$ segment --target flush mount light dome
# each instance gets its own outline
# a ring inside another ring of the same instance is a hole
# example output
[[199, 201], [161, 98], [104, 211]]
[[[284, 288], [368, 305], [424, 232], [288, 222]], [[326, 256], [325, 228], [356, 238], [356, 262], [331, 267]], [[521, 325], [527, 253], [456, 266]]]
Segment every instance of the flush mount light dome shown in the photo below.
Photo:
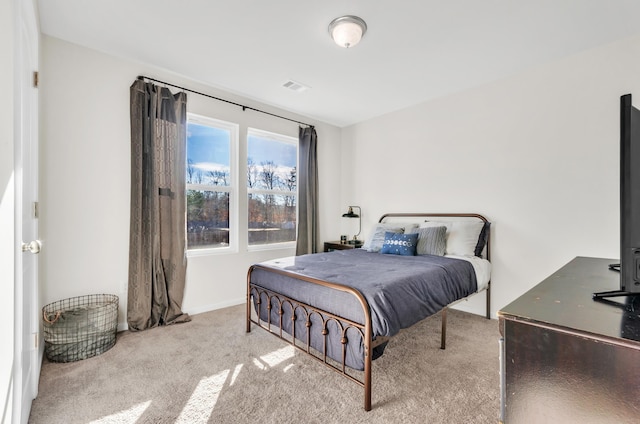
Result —
[[342, 47], [347, 48], [352, 47], [359, 43], [363, 35], [366, 33], [367, 27], [366, 23], [359, 17], [351, 15], [347, 15], [334, 19], [328, 26], [329, 33], [336, 44]]

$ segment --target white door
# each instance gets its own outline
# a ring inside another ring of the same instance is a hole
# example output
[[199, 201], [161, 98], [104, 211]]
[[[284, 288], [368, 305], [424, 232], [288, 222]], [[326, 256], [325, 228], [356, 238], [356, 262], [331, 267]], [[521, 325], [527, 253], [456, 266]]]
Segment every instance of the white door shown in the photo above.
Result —
[[37, 88], [34, 79], [38, 66], [38, 32], [34, 6], [31, 0], [17, 2], [18, 11], [16, 42], [16, 80], [15, 113], [15, 167], [14, 174], [16, 186], [15, 213], [16, 234], [15, 289], [15, 330], [13, 390], [13, 423], [27, 423], [32, 401], [36, 397], [40, 369], [38, 295], [38, 255], [39, 251], [37, 211], [38, 185], [38, 102]]

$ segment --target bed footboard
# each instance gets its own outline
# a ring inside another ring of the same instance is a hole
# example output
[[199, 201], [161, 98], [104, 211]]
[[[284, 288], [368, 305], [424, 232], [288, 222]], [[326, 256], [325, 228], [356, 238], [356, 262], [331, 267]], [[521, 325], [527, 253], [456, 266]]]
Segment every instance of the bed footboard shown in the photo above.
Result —
[[[369, 304], [359, 291], [350, 287], [256, 264], [249, 268], [247, 279], [246, 332], [250, 332], [253, 323], [294, 346], [335, 371], [358, 384], [364, 389], [364, 410], [371, 411], [371, 391], [372, 349], [384, 340], [372, 341], [372, 328]], [[358, 323], [259, 286], [251, 281], [252, 271], [257, 268], [349, 293], [357, 299], [362, 308], [365, 324]], [[362, 341], [364, 352], [364, 367], [361, 378], [352, 370], [347, 367], [347, 343], [357, 343]], [[337, 361], [330, 358], [328, 354], [329, 343], [327, 341], [330, 326], [340, 332], [340, 342], [342, 346], [341, 360]], [[318, 328], [323, 340], [322, 346], [312, 346], [311, 328]], [[296, 332], [296, 323], [304, 322], [305, 331], [300, 334]], [[260, 315], [261, 307], [266, 303], [266, 319]], [[252, 316], [252, 302], [257, 306], [256, 318]], [[274, 307], [277, 316], [276, 323], [272, 319]], [[285, 323], [286, 318], [292, 323]], [[289, 327], [290, 333], [284, 330]], [[322, 324], [317, 326], [313, 322]]]

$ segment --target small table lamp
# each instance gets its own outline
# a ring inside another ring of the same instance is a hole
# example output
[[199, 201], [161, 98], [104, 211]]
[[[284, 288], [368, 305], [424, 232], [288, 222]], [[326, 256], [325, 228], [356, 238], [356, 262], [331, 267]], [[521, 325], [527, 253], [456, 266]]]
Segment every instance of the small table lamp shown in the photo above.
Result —
[[[359, 224], [359, 229], [358, 233], [354, 236], [352, 240], [348, 240], [348, 244], [352, 244], [358, 247], [362, 245], [362, 241], [357, 238], [360, 234], [361, 230], [361, 208], [358, 206], [348, 206], [348, 212], [342, 215], [342, 217], [347, 218], [358, 218]], [[353, 207], [358, 209], [358, 213], [354, 213]]]

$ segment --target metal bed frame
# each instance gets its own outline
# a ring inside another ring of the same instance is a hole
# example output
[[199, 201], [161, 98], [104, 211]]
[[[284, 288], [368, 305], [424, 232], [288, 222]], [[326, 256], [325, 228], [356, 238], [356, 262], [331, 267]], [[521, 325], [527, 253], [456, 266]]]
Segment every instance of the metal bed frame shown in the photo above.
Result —
[[[251, 322], [294, 346], [348, 379], [364, 388], [364, 411], [371, 411], [372, 375], [372, 354], [374, 348], [388, 341], [390, 337], [373, 337], [370, 308], [367, 301], [359, 291], [348, 286], [318, 279], [294, 272], [267, 267], [260, 264], [254, 264], [248, 269], [247, 280], [246, 333], [251, 332]], [[262, 287], [251, 282], [251, 274], [254, 269], [260, 269], [348, 293], [355, 297], [362, 308], [364, 319], [364, 324], [352, 321]], [[378, 222], [385, 222], [390, 218], [449, 218], [476, 219], [488, 223], [487, 219], [482, 215], [471, 213], [389, 213], [383, 215]], [[346, 365], [346, 352], [347, 344], [354, 336], [357, 343], [359, 337], [364, 346], [364, 370], [360, 372], [353, 370]], [[328, 327], [331, 322], [341, 330], [342, 360], [337, 362], [327, 356], [327, 347]], [[317, 316], [322, 322], [320, 331], [324, 340], [322, 352], [311, 346], [311, 321], [313, 316]], [[464, 299], [460, 299], [441, 309], [441, 350], [446, 348], [446, 324], [448, 307]], [[258, 312], [263, 301], [267, 301], [267, 321], [260, 320], [259, 312], [255, 318], [252, 315], [251, 297], [256, 301]], [[291, 313], [291, 322], [292, 335], [282, 330], [286, 307]], [[306, 335], [296, 335], [296, 319], [305, 319]], [[490, 320], [490, 280], [486, 289], [486, 318]], [[483, 257], [490, 261], [490, 237], [488, 233]], [[271, 318], [274, 305], [277, 309], [279, 320], [274, 323]]]

